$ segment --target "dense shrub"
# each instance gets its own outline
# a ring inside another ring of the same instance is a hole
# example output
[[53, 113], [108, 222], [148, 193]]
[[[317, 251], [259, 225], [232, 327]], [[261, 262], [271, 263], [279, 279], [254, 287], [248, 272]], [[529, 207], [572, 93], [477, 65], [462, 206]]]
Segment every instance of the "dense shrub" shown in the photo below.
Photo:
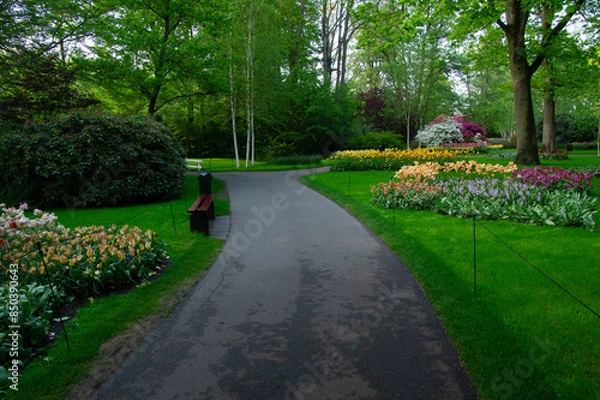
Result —
[[347, 148], [351, 150], [387, 149], [401, 149], [405, 147], [399, 135], [391, 132], [382, 132], [380, 133], [369, 133], [355, 137], [348, 143]]
[[448, 117], [447, 115], [441, 115], [435, 119], [426, 127], [418, 132], [416, 138], [422, 143], [428, 146], [438, 146], [447, 144], [468, 142], [466, 143], [477, 143], [486, 141], [487, 133], [485, 129], [477, 124], [467, 120], [467, 117], [461, 116]]
[[487, 136], [487, 133], [484, 128], [472, 122], [465, 121], [461, 123], [459, 129], [463, 137], [464, 141], [471, 142], [484, 142]]
[[25, 197], [20, 199], [44, 207], [52, 206], [81, 207], [130, 204], [157, 201], [179, 192], [184, 184], [185, 161], [183, 151], [167, 128], [143, 116], [120, 116], [98, 113], [77, 112], [42, 123], [31, 124], [4, 137], [0, 146], [0, 187], [3, 191], [10, 190]]
[[539, 151], [539, 154], [540, 160], [566, 160], [569, 158], [567, 150], [558, 150], [548, 151], [544, 149], [543, 149]]
[[460, 130], [460, 123], [459, 123], [452, 119], [447, 119], [447, 120], [434, 124], [429, 125], [417, 133], [416, 139], [427, 146], [438, 146], [450, 143], [459, 143], [463, 141], [463, 137]]
[[[576, 114], [572, 115], [562, 114], [555, 117], [555, 127], [554, 127], [557, 143], [590, 142], [596, 141], [597, 137], [598, 119], [593, 116], [582, 114]], [[542, 138], [543, 124], [543, 118], [541, 118], [536, 121], [536, 129], [539, 142]]]

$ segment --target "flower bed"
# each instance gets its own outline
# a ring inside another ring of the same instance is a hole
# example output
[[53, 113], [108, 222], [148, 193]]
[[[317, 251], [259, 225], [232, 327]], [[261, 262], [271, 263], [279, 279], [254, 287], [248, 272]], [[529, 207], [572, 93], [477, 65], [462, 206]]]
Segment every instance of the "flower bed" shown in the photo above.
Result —
[[332, 154], [329, 159], [337, 162], [331, 168], [332, 171], [353, 171], [376, 170], [396, 170], [405, 165], [409, 165], [416, 161], [420, 162], [433, 161], [443, 162], [452, 160], [456, 158], [470, 153], [470, 149], [447, 149], [422, 148], [418, 149], [411, 149], [405, 150], [387, 149], [383, 151], [373, 150], [339, 151]]
[[[584, 227], [588, 229], [595, 229], [594, 217], [596, 198], [589, 196], [588, 191], [591, 186], [592, 173], [581, 173], [553, 168], [519, 169], [512, 163], [506, 166], [461, 161], [463, 162], [441, 164], [437, 163], [414, 164], [400, 169], [390, 183], [382, 183], [372, 188], [372, 200], [374, 204], [390, 208], [408, 208], [433, 211], [438, 213], [465, 217], [476, 215], [485, 219], [501, 219], [543, 225]], [[457, 178], [439, 174], [450, 172], [461, 172], [464, 176]], [[466, 178], [470, 174], [475, 174], [473, 178]]]
[[[7, 208], [2, 204], [0, 218], [0, 317], [3, 328], [0, 332], [0, 343], [4, 343], [8, 333], [6, 326], [19, 325], [23, 348], [28, 350], [22, 354], [35, 355], [36, 350], [45, 344], [51, 321], [58, 308], [76, 298], [81, 299], [104, 294], [110, 291], [133, 286], [146, 281], [159, 270], [166, 259], [166, 245], [155, 233], [128, 226], [118, 227], [114, 225], [110, 227], [94, 226], [68, 229], [56, 223], [55, 215], [36, 210], [30, 215], [25, 204], [18, 208]], [[17, 313], [10, 314], [11, 298], [18, 298]], [[7, 353], [0, 350], [0, 366], [7, 362]], [[39, 254], [38, 244], [43, 249], [44, 261]], [[51, 295], [51, 283], [56, 296]], [[16, 314], [17, 320], [11, 320]]]

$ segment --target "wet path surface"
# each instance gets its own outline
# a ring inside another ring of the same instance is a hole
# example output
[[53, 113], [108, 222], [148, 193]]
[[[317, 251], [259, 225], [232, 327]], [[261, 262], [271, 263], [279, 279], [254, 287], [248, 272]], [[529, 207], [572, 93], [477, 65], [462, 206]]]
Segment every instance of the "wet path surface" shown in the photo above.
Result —
[[231, 204], [231, 215], [229, 237], [219, 258], [157, 332], [148, 338], [140, 350], [123, 365], [92, 398], [101, 399], [470, 399], [476, 396], [443, 329], [415, 281], [395, 255], [359, 222], [334, 203], [297, 182], [300, 172], [215, 173], [216, 178], [226, 181]]

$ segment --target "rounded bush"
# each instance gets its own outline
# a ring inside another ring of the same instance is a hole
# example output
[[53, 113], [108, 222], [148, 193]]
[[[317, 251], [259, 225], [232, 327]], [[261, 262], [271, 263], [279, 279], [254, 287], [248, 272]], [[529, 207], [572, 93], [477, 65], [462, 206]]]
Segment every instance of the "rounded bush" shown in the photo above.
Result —
[[455, 143], [459, 143], [464, 141], [460, 128], [461, 124], [453, 119], [447, 119], [447, 120], [437, 123], [429, 125], [417, 133], [416, 139], [427, 146], [440, 146], [444, 144]]
[[359, 150], [382, 149], [403, 149], [406, 147], [399, 135], [391, 132], [384, 132], [378, 133], [374, 132], [358, 136], [357, 136], [350, 141], [346, 147], [350, 150]]
[[3, 172], [0, 182], [3, 191], [18, 193], [25, 197], [20, 199], [45, 207], [92, 207], [144, 203], [162, 200], [179, 193], [184, 184], [185, 161], [182, 148], [166, 127], [146, 117], [140, 116], [120, 116], [95, 112], [78, 112], [45, 122], [31, 124], [5, 136], [0, 145], [0, 166]]

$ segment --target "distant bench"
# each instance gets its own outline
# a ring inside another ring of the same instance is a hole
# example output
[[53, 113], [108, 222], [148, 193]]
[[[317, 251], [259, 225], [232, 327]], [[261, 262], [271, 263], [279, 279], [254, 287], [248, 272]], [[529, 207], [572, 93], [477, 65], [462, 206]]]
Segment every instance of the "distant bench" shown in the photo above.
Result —
[[187, 211], [190, 215], [190, 227], [192, 232], [203, 232], [209, 236], [209, 230], [210, 220], [215, 220], [215, 215], [213, 199], [213, 194], [201, 194]]
[[187, 158], [186, 161], [186, 165], [188, 169], [193, 169], [198, 171], [199, 172], [202, 168], [202, 164], [203, 160], [199, 159], [195, 159]]

